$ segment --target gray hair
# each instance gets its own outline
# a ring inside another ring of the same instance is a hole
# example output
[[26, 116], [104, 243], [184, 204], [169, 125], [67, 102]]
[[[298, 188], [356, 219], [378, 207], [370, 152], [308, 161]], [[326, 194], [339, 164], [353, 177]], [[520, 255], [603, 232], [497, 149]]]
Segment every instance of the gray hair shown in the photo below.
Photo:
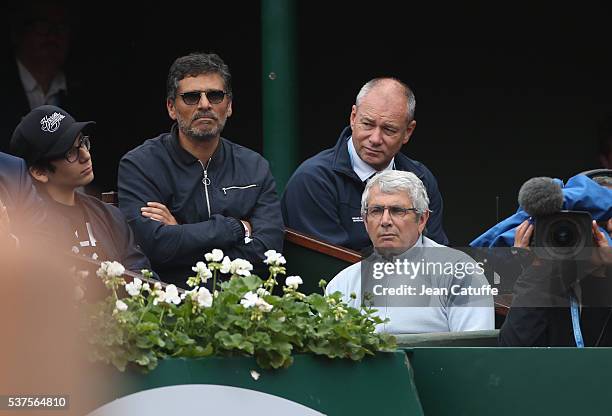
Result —
[[362, 215], [365, 215], [370, 191], [373, 187], [378, 187], [381, 192], [387, 194], [391, 194], [401, 192], [406, 192], [410, 198], [417, 214], [417, 220], [423, 214], [429, 210], [429, 199], [424, 184], [414, 173], [410, 172], [395, 170], [388, 170], [378, 173], [367, 182], [365, 189], [362, 195], [361, 204], [361, 209]]
[[173, 63], [169, 70], [167, 81], [167, 99], [175, 100], [177, 92], [179, 81], [187, 77], [195, 77], [204, 74], [218, 74], [223, 80], [225, 90], [231, 98], [232, 94], [231, 77], [228, 66], [216, 53], [201, 53], [198, 52], [177, 58]]
[[402, 87], [405, 96], [407, 100], [407, 104], [408, 109], [407, 120], [409, 122], [413, 120], [414, 118], [416, 106], [416, 100], [415, 96], [413, 92], [407, 84], [396, 78], [390, 77], [381, 77], [372, 79], [362, 86], [356, 98], [355, 104], [358, 108], [362, 99], [378, 84], [382, 81], [389, 80], [395, 81], [397, 83]]
[[593, 181], [600, 185], [605, 187], [612, 188], [612, 177], [608, 176], [597, 176], [592, 178]]

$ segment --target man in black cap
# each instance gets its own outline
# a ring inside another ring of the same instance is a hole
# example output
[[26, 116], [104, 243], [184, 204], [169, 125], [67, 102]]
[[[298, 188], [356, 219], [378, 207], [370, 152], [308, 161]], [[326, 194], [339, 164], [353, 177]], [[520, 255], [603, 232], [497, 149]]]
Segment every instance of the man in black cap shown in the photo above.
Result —
[[25, 159], [31, 176], [48, 208], [48, 225], [56, 228], [71, 242], [73, 252], [83, 254], [97, 260], [117, 260], [129, 270], [140, 272], [143, 268], [150, 269], [150, 263], [134, 242], [133, 234], [124, 217], [117, 208], [102, 202], [96, 198], [76, 191], [79, 187], [88, 185], [94, 177], [90, 148], [90, 138], [81, 132], [95, 122], [78, 122], [69, 114], [57, 106], [45, 105], [34, 109], [24, 117], [14, 131], [10, 145], [13, 153]]

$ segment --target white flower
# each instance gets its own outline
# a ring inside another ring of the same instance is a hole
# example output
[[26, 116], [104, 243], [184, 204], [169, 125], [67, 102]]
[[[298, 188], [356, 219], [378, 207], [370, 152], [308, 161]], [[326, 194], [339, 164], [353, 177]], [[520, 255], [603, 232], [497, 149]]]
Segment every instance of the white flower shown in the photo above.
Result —
[[213, 249], [211, 253], [206, 253], [205, 256], [206, 261], [220, 262], [224, 257], [223, 251], [219, 249]]
[[161, 302], [164, 302], [166, 294], [165, 293], [163, 290], [155, 290], [153, 293], [154, 297], [153, 302], [154, 305], [156, 305]]
[[121, 300], [117, 300], [115, 306], [115, 308], [119, 311], [125, 311], [128, 309], [128, 305]]
[[142, 286], [142, 290], [145, 291], [150, 291], [150, 287], [149, 283], [144, 283]]
[[262, 287], [261, 287], [257, 289], [257, 295], [261, 297], [268, 295], [271, 293]]
[[236, 259], [231, 262], [230, 267], [230, 273], [245, 276], [249, 276], [251, 275], [250, 271], [253, 270], [253, 266], [247, 260], [241, 259]]
[[259, 298], [256, 293], [251, 292], [247, 292], [241, 300], [240, 302], [243, 307], [248, 308], [255, 306]]
[[163, 301], [167, 303], [173, 303], [177, 306], [181, 301], [177, 288], [174, 284], [171, 284], [166, 287], [165, 295]]
[[285, 285], [288, 287], [290, 287], [294, 289], [297, 289], [299, 285], [303, 283], [303, 282], [300, 276], [289, 276], [286, 278]]
[[102, 262], [100, 267], [96, 273], [100, 277], [117, 277], [122, 276], [125, 271], [124, 266], [114, 260], [113, 262], [107, 261]]
[[257, 298], [255, 304], [261, 311], [265, 312], [269, 312], [273, 309], [273, 305], [272, 305], [268, 303], [263, 299], [261, 298]]
[[252, 378], [256, 381], [259, 379], [260, 375], [257, 371], [253, 370], [251, 370], [250, 373]]
[[193, 271], [199, 274], [202, 271], [204, 271], [204, 269], [208, 270], [207, 266], [204, 262], [200, 261], [199, 260], [193, 268], [192, 266], [192, 271]]
[[264, 263], [272, 266], [276, 266], [284, 264], [286, 264], [286, 260], [281, 253], [278, 253], [274, 250], [268, 250], [263, 254], [267, 257], [264, 261]]
[[224, 273], [229, 273], [231, 265], [231, 262], [228, 256], [225, 256], [221, 264], [220, 272], [226, 274]]
[[117, 277], [122, 276], [125, 271], [125, 269], [123, 265], [118, 262], [114, 261], [110, 262], [111, 261], [106, 261], [101, 264], [101, 269], [103, 269], [105, 274], [109, 277]]
[[[197, 272], [199, 278], [205, 283], [206, 283], [208, 279], [212, 277], [212, 272], [210, 271], [205, 263], [200, 261], [201, 262], [197, 262], [195, 267], [191, 267], [193, 271]], [[209, 254], [211, 253], [206, 253]]]
[[126, 290], [130, 296], [136, 296], [139, 294], [142, 287], [142, 280], [138, 278], [134, 278], [133, 281], [125, 285]]
[[155, 282], [154, 285], [154, 289], [151, 294], [154, 296], [153, 300], [153, 304], [156, 305], [160, 302], [164, 302], [165, 300], [166, 293], [162, 290], [162, 287], [160, 282]]
[[204, 287], [200, 287], [198, 292], [197, 293], [196, 300], [199, 306], [205, 308], [211, 307], [213, 302], [213, 298], [212, 295], [208, 289]]

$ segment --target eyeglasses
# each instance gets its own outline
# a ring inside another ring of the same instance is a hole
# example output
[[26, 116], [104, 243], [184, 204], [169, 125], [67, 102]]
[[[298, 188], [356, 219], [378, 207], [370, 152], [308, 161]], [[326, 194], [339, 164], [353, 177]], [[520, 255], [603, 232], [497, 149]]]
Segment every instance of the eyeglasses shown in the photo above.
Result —
[[389, 214], [392, 218], [397, 219], [403, 218], [411, 211], [417, 212], [417, 208], [406, 208], [399, 206], [386, 206], [374, 205], [372, 206], [366, 207], [366, 212], [367, 216], [373, 219], [378, 219], [382, 217], [385, 210], [389, 210]]
[[76, 162], [79, 158], [80, 153], [79, 151], [82, 147], [89, 152], [91, 145], [89, 136], [82, 136], [77, 146], [74, 146], [66, 152], [64, 156], [67, 162], [72, 163]]
[[200, 102], [201, 94], [204, 94], [209, 102], [212, 104], [218, 104], [222, 102], [228, 93], [224, 91], [220, 90], [209, 90], [207, 91], [192, 91], [179, 94], [183, 100], [185, 104], [190, 105], [196, 105]]

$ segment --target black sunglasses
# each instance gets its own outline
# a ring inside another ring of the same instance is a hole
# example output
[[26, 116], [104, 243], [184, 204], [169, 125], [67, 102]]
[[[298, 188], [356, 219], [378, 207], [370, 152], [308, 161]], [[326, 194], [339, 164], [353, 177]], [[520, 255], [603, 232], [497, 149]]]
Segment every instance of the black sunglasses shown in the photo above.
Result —
[[179, 94], [183, 100], [185, 104], [190, 105], [197, 105], [201, 99], [201, 95], [204, 94], [209, 102], [212, 104], [218, 104], [222, 102], [228, 93], [224, 91], [220, 90], [209, 90], [207, 91], [191, 91]]

